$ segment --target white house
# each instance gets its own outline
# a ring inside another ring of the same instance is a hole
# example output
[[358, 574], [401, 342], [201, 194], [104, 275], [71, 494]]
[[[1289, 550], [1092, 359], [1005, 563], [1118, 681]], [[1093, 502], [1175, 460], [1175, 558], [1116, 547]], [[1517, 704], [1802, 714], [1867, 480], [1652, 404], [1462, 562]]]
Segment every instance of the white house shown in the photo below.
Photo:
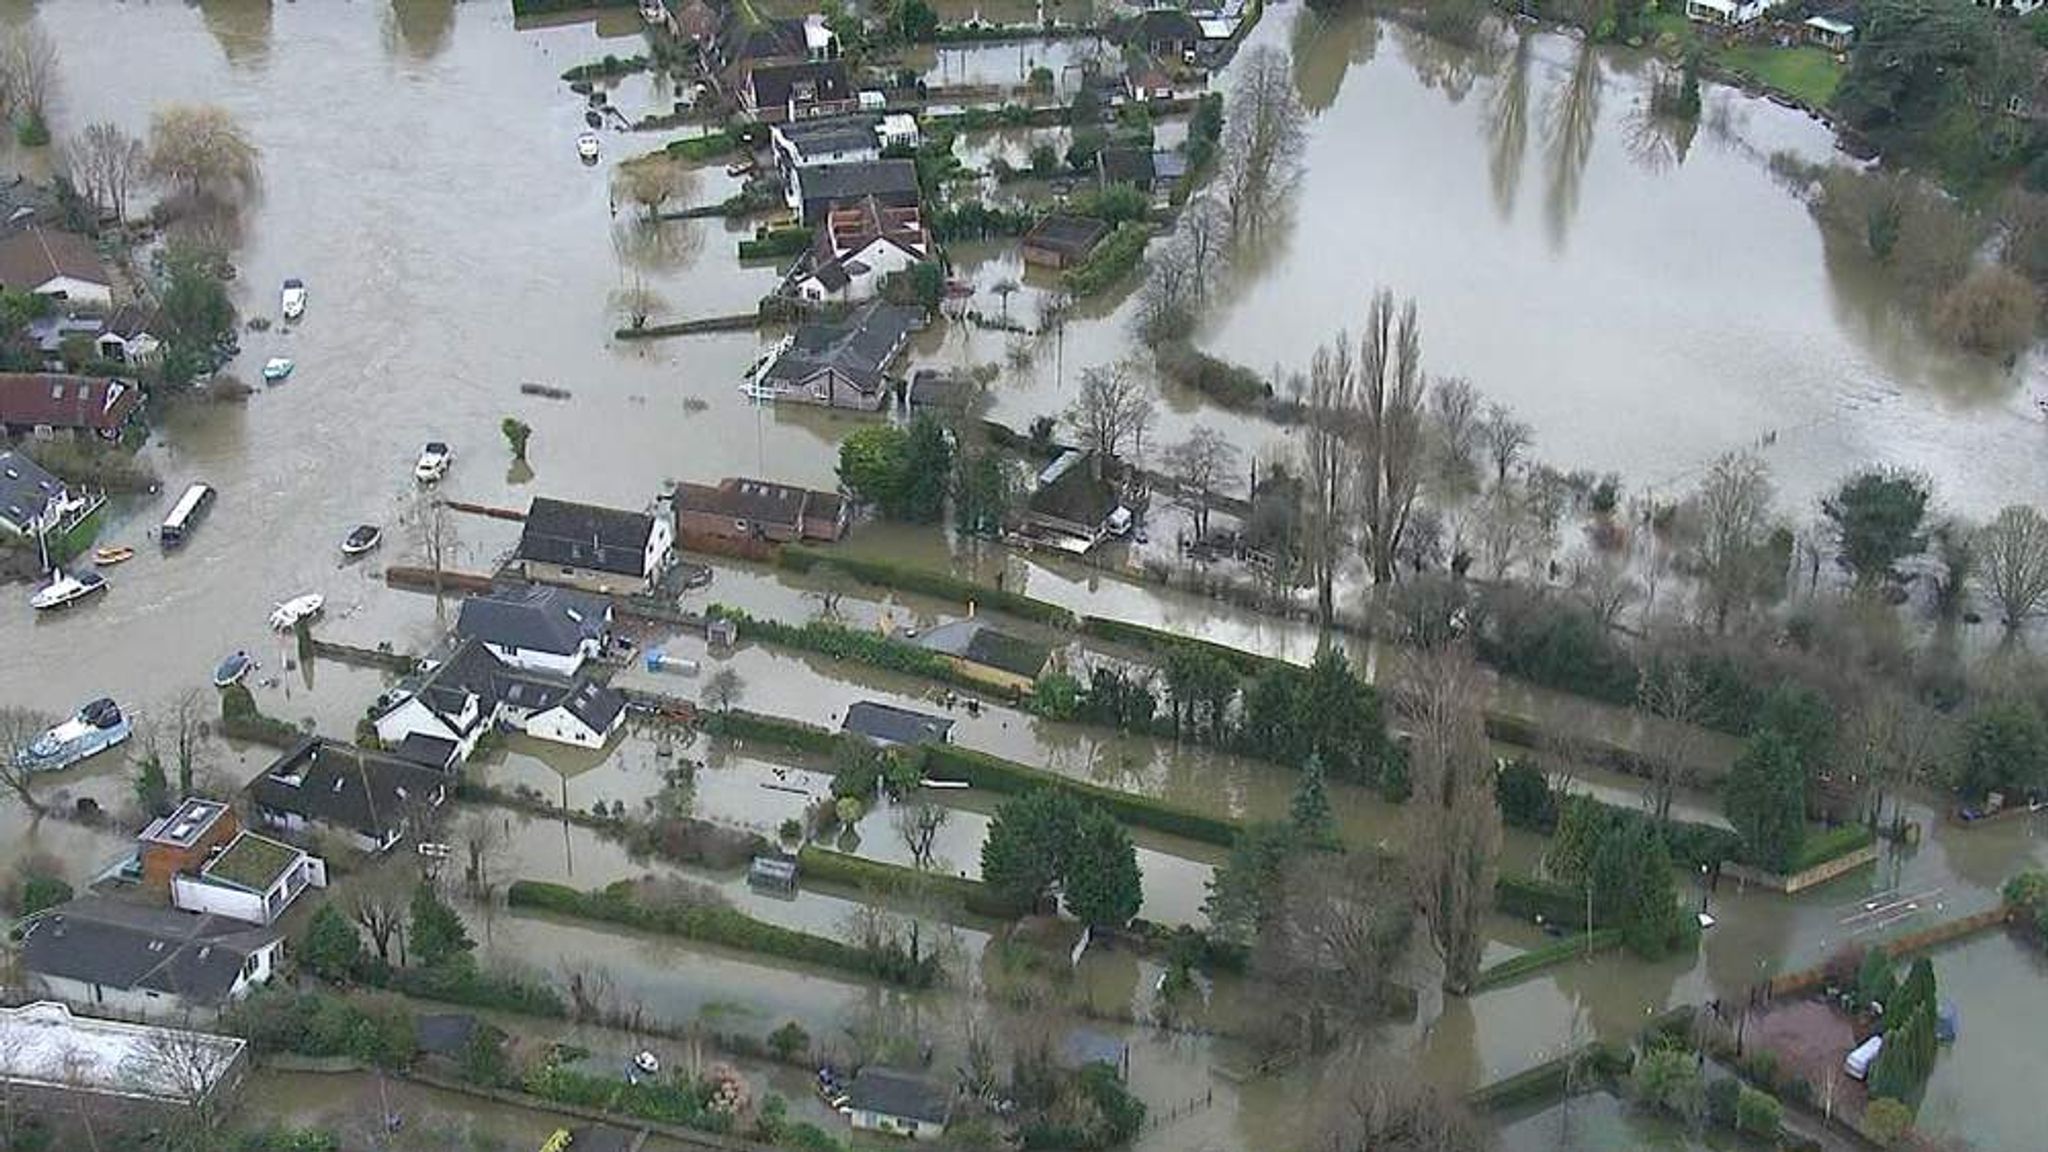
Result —
[[278, 962], [284, 939], [273, 927], [257, 928], [218, 916], [194, 914], [163, 907], [100, 897], [84, 897], [42, 912], [22, 924], [19, 954], [28, 985], [39, 993], [79, 1005], [150, 1018], [180, 1018], [219, 1011], [270, 979]]
[[534, 738], [591, 749], [603, 748], [623, 725], [626, 715], [625, 700], [616, 690], [586, 679], [579, 679], [555, 701], [535, 709], [523, 721], [523, 730]]
[[0, 286], [101, 308], [112, 308], [112, 279], [90, 240], [78, 234], [44, 229], [32, 224], [0, 239]]
[[[0, 1010], [0, 1079], [11, 1100], [27, 1105], [61, 1097], [72, 1098], [56, 1111], [70, 1111], [83, 1097], [100, 1097], [93, 1107], [118, 1106], [126, 1102], [189, 1108], [234, 1087], [247, 1069], [247, 1041], [238, 1037], [74, 1015], [65, 1003], [42, 1001]], [[177, 1053], [176, 1060], [164, 1060], [164, 1053]]]
[[12, 450], [0, 450], [0, 529], [22, 536], [34, 536], [59, 526], [71, 511], [84, 506], [84, 501], [73, 498], [63, 482], [27, 457]]
[[797, 170], [879, 160], [884, 145], [874, 116], [857, 114], [813, 119], [800, 119], [771, 125], [770, 142], [784, 183], [786, 200], [791, 210], [800, 210], [802, 205], [801, 186], [795, 175]]
[[669, 517], [536, 497], [531, 502], [512, 562], [529, 580], [569, 586], [604, 594], [633, 594], [649, 592], [671, 565], [675, 529]]
[[806, 265], [798, 265], [795, 294], [807, 301], [861, 302], [877, 297], [886, 279], [930, 258], [930, 244], [917, 207], [885, 207], [874, 196], [828, 212]]
[[1777, 0], [1686, 0], [1686, 14], [1689, 19], [1697, 22], [1733, 26], [1745, 25], [1761, 17], [1776, 4]]
[[454, 762], [466, 762], [482, 736], [496, 724], [501, 712], [498, 677], [504, 667], [480, 641], [463, 641], [452, 654], [410, 687], [401, 684], [384, 712], [373, 720], [380, 744], [395, 748], [410, 737], [424, 736], [454, 744]]
[[365, 854], [387, 851], [408, 836], [424, 839], [447, 797], [450, 777], [445, 771], [318, 737], [310, 737], [253, 778], [245, 790], [254, 818], [267, 826], [299, 834], [318, 830], [340, 837]]
[[305, 889], [327, 887], [326, 862], [292, 845], [245, 830], [195, 872], [179, 872], [172, 877], [172, 905], [188, 912], [209, 913], [257, 925], [271, 925]]
[[870, 1066], [861, 1070], [847, 1087], [846, 1108], [852, 1128], [930, 1141], [943, 1135], [952, 1110], [954, 1094], [950, 1087], [927, 1077], [892, 1069]]
[[501, 662], [515, 668], [570, 676], [580, 671], [586, 660], [599, 657], [608, 643], [613, 616], [611, 604], [601, 597], [562, 587], [531, 585], [468, 598], [461, 606], [455, 628], [457, 637], [480, 640]]
[[148, 365], [161, 357], [162, 341], [149, 330], [157, 321], [156, 309], [140, 303], [129, 303], [116, 310], [107, 320], [95, 341], [98, 353], [102, 358], [134, 366]]

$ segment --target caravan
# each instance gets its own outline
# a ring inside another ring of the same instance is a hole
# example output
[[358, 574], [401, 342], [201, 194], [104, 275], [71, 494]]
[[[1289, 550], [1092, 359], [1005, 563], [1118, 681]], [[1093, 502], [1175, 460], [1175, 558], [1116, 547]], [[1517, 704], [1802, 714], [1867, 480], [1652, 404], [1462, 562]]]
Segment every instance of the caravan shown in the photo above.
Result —
[[1844, 1062], [1844, 1069], [1848, 1076], [1859, 1081], [1866, 1080], [1870, 1070], [1881, 1051], [1883, 1046], [1883, 1036], [1873, 1035], [1849, 1053]]

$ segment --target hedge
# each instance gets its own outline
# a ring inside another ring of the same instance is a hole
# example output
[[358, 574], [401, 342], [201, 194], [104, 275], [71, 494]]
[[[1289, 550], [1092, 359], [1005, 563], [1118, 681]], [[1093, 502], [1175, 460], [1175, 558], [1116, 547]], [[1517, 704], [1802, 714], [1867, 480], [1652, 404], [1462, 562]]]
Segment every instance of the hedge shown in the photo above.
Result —
[[285, 749], [295, 748], [307, 736], [298, 726], [267, 716], [260, 712], [249, 689], [243, 684], [233, 684], [221, 692], [222, 734], [231, 739], [259, 743]]
[[798, 545], [785, 545], [779, 550], [778, 563], [795, 571], [808, 572], [820, 566], [834, 566], [864, 583], [936, 597], [965, 605], [969, 603], [1041, 624], [1064, 628], [1075, 625], [1075, 615], [1067, 609], [1005, 589], [999, 589], [930, 569], [856, 557]]
[[1597, 1072], [1612, 1077], [1626, 1074], [1634, 1063], [1630, 1049], [1594, 1041], [1581, 1049], [1539, 1064], [1522, 1072], [1480, 1087], [1467, 1096], [1467, 1105], [1477, 1112], [1496, 1111], [1520, 1104], [1561, 1097], [1566, 1089], [1569, 1070], [1574, 1062], [1583, 1060]]
[[1081, 621], [1081, 632], [1095, 638], [1126, 644], [1152, 653], [1165, 654], [1177, 648], [1191, 648], [1228, 663], [1244, 676], [1255, 677], [1267, 668], [1285, 662], [1210, 641], [1168, 632], [1144, 625], [1096, 616], [1084, 616]]
[[675, 140], [665, 145], [663, 150], [673, 157], [690, 161], [707, 161], [716, 159], [730, 153], [738, 147], [739, 137], [731, 130], [719, 130], [706, 133], [702, 135]]
[[608, 54], [601, 59], [572, 67], [561, 75], [562, 80], [569, 83], [625, 75], [648, 69], [654, 65], [649, 57], [642, 55], [623, 57]]
[[701, 1083], [682, 1085], [661, 1078], [634, 1082], [616, 1076], [587, 1074], [552, 1064], [530, 1073], [521, 1085], [527, 1093], [558, 1103], [716, 1133], [730, 1132], [731, 1118], [709, 1108], [710, 1087]]
[[738, 739], [750, 739], [804, 752], [827, 754], [833, 751], [839, 735], [826, 729], [796, 721], [737, 709], [721, 713], [705, 713], [703, 729], [712, 735]]
[[924, 648], [864, 631], [816, 620], [798, 626], [752, 616], [739, 609], [715, 603], [705, 610], [708, 619], [730, 619], [738, 624], [741, 638], [754, 637], [784, 646], [806, 650], [839, 659], [849, 659], [883, 669], [926, 678], [973, 691], [991, 691], [991, 684], [961, 671], [940, 654]]
[[808, 249], [815, 239], [812, 229], [800, 227], [767, 228], [755, 237], [739, 240], [738, 245], [738, 258], [744, 261], [751, 260], [777, 259], [797, 255]]
[[1468, 994], [1475, 994], [1486, 989], [1506, 984], [1538, 971], [1593, 953], [1609, 951], [1622, 943], [1622, 930], [1609, 928], [1576, 935], [1526, 952], [1481, 970], [1469, 988]]
[[763, 922], [725, 906], [651, 907], [634, 898], [632, 881], [619, 881], [603, 889], [587, 892], [554, 883], [518, 880], [507, 891], [508, 905], [547, 911], [571, 917], [608, 922], [739, 950], [755, 952], [870, 976], [912, 987], [928, 986], [936, 974], [929, 962], [912, 970], [907, 964], [828, 938]]
[[915, 883], [929, 883], [973, 914], [999, 920], [1014, 920], [1029, 909], [1000, 897], [995, 890], [981, 881], [940, 873], [920, 873], [909, 867], [876, 861], [836, 851], [814, 844], [807, 844], [797, 853], [802, 880], [834, 884], [856, 889], [885, 889]]
[[[1582, 890], [1531, 876], [1517, 875], [1500, 875], [1495, 886], [1495, 908], [1501, 912], [1522, 919], [1576, 926], [1583, 925], [1586, 919], [1586, 900]], [[1601, 909], [1596, 901], [1593, 911], [1595, 929], [1601, 926]]]
[[1172, 381], [1199, 392], [1224, 407], [1244, 411], [1258, 411], [1271, 396], [1271, 388], [1258, 373], [1248, 368], [1206, 354], [1183, 341], [1174, 341], [1155, 350], [1155, 363], [1161, 373]]
[[1837, 827], [1819, 835], [1806, 838], [1788, 870], [1788, 874], [1797, 874], [1867, 847], [1875, 841], [1875, 834], [1868, 826], [1858, 823], [1851, 823]]
[[967, 749], [945, 744], [924, 746], [926, 775], [965, 781], [975, 788], [1002, 794], [1019, 794], [1047, 787], [1059, 789], [1104, 808], [1121, 823], [1219, 846], [1230, 847], [1243, 828], [1240, 822], [1197, 812], [1156, 799], [1106, 788]]
[[1128, 222], [1119, 226], [1109, 237], [1102, 241], [1084, 263], [1061, 274], [1063, 285], [1073, 297], [1080, 298], [1097, 294], [1129, 276], [1142, 261], [1144, 250], [1152, 235], [1149, 225], [1143, 222]]

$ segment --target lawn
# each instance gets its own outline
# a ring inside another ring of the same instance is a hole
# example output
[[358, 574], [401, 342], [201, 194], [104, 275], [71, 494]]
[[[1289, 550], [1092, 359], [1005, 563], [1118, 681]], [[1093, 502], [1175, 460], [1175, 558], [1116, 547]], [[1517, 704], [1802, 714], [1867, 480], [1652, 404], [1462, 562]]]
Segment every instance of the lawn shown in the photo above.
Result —
[[1841, 79], [1843, 69], [1831, 53], [1812, 45], [1783, 48], [1755, 45], [1739, 45], [1720, 50], [1717, 60], [1727, 68], [1751, 76], [1816, 108], [1825, 107], [1830, 101]]

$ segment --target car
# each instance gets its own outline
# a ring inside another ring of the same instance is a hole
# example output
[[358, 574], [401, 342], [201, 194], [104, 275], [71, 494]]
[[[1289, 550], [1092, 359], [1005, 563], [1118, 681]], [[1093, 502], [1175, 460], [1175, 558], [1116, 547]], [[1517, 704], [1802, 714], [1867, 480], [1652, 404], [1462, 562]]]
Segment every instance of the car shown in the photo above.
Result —
[[415, 478], [422, 483], [435, 483], [444, 477], [452, 461], [453, 451], [449, 445], [443, 442], [434, 441], [426, 443], [416, 463]]

